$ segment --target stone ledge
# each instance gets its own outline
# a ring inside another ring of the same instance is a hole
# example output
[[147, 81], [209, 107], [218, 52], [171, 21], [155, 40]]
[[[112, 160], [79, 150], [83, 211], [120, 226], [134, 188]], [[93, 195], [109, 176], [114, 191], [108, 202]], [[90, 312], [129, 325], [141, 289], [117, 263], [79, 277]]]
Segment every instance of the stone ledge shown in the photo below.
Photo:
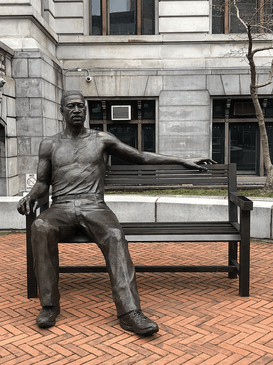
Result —
[[[224, 197], [195, 197], [167, 196], [120, 195], [112, 194], [107, 194], [104, 199], [108, 205], [122, 222], [142, 222], [151, 222], [156, 221], [160, 222], [177, 221], [181, 220], [185, 222], [190, 221], [202, 221], [217, 220], [215, 221], [227, 220], [227, 199]], [[262, 199], [260, 200], [254, 199], [254, 209], [251, 214], [251, 238], [273, 239], [272, 224], [272, 213], [273, 201]], [[0, 214], [2, 218], [0, 222], [0, 231], [9, 230], [25, 230], [25, 217], [17, 213], [16, 207], [18, 202], [21, 197], [0, 197]]]

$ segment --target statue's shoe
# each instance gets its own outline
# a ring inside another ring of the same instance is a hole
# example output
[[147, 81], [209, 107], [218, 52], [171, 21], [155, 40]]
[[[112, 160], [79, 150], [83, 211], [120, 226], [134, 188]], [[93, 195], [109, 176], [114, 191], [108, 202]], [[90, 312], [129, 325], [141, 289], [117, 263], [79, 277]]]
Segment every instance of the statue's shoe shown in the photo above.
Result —
[[124, 315], [119, 318], [120, 324], [121, 327], [126, 330], [129, 331], [135, 332], [136, 334], [145, 335], [151, 335], [154, 333], [158, 332], [159, 329], [157, 324], [153, 321], [144, 315], [141, 310], [135, 310], [133, 311], [128, 313]]
[[59, 304], [55, 306], [48, 306], [42, 307], [42, 308], [38, 316], [37, 317], [36, 322], [40, 328], [48, 328], [54, 326], [56, 322], [56, 317], [59, 315], [60, 311], [60, 306]]

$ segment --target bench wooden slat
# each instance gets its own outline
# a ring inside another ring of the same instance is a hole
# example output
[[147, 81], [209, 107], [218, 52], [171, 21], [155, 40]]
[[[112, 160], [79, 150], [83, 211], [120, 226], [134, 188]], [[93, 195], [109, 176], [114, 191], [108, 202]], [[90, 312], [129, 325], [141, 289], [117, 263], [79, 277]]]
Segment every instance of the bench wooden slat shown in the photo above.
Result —
[[[186, 266], [174, 265], [171, 266], [165, 265], [152, 266], [148, 265], [135, 265], [136, 272], [224, 272], [235, 273], [237, 269], [233, 266], [226, 266], [222, 265], [218, 266], [194, 266], [184, 265]], [[100, 273], [102, 272], [106, 274], [107, 270], [106, 266], [96, 265], [98, 266], [60, 266], [58, 270], [62, 273]]]

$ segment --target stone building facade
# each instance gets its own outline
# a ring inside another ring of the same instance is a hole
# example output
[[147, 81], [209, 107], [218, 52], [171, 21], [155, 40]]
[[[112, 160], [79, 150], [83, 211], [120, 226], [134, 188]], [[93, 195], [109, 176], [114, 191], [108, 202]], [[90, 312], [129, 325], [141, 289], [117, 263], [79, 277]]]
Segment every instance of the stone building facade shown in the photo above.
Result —
[[[251, 106], [249, 92], [249, 67], [243, 59], [240, 51], [245, 45], [245, 35], [217, 34], [213, 27], [213, 10], [211, 2], [206, 0], [138, 0], [134, 1], [90, 0], [11, 0], [0, 5], [0, 75], [5, 81], [0, 96], [0, 134], [1, 152], [0, 195], [19, 195], [26, 190], [26, 176], [36, 173], [38, 147], [42, 138], [57, 133], [63, 128], [62, 117], [59, 110], [60, 97], [64, 89], [81, 89], [88, 102], [88, 113], [86, 125], [97, 129], [108, 130], [136, 148], [189, 158], [200, 157], [214, 157], [220, 162], [237, 161], [240, 172], [263, 175], [264, 171], [258, 130]], [[260, 90], [270, 135], [273, 129], [272, 84]], [[266, 80], [271, 58], [270, 52], [263, 52], [257, 59], [259, 80]], [[269, 36], [265, 36], [256, 43], [262, 46], [269, 43]], [[122, 106], [125, 111], [125, 119], [121, 115]], [[120, 5], [121, 13], [115, 6]]]

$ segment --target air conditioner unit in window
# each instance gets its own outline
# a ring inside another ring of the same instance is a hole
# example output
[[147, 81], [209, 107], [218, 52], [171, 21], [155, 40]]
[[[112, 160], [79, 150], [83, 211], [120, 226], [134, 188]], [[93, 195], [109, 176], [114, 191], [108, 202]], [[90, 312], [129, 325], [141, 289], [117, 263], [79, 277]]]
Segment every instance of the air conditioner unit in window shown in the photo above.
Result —
[[112, 121], [125, 120], [131, 120], [131, 105], [112, 105], [111, 108], [111, 119]]

